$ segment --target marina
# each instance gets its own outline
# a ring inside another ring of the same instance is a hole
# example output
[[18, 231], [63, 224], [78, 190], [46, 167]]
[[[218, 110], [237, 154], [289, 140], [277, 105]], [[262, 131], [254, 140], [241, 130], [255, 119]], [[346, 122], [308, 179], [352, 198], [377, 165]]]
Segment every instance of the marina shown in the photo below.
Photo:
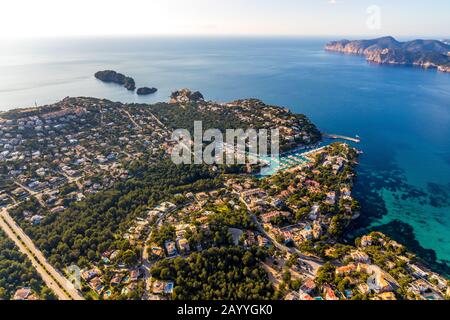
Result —
[[287, 170], [296, 167], [304, 165], [311, 161], [310, 156], [319, 152], [325, 148], [330, 142], [323, 142], [316, 145], [309, 147], [302, 147], [294, 149], [277, 157], [264, 157], [259, 160], [267, 165], [261, 169], [261, 172], [256, 176], [261, 177], [272, 175], [280, 171]]
[[261, 172], [256, 176], [261, 177], [272, 175], [281, 170], [291, 170], [294, 168], [305, 165], [312, 160], [312, 156], [322, 151], [324, 148], [337, 140], [343, 142], [360, 143], [361, 139], [357, 134], [354, 138], [342, 135], [330, 134], [322, 133], [323, 140], [317, 144], [308, 147], [302, 146], [282, 154], [278, 157], [260, 157], [260, 161], [266, 164], [261, 170]]

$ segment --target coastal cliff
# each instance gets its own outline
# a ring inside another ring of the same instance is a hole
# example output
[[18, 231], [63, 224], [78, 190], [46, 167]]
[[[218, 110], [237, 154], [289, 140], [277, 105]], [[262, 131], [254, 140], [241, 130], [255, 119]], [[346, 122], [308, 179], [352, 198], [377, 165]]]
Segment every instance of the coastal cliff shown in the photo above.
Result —
[[347, 40], [335, 41], [329, 43], [325, 46], [325, 50], [339, 52], [348, 54], [363, 55], [366, 57], [367, 61], [380, 64], [406, 65], [415, 66], [419, 66], [423, 68], [434, 68], [444, 72], [450, 72], [450, 45], [440, 41], [434, 40], [416, 40], [405, 42], [400, 42], [392, 37], [385, 37], [371, 40], [361, 40], [351, 41]]

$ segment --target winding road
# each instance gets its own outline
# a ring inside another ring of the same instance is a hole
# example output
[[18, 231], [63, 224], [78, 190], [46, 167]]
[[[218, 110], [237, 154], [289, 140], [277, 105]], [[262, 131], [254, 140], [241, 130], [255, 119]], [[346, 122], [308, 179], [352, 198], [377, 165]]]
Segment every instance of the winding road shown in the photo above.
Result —
[[316, 275], [319, 269], [323, 264], [320, 259], [307, 256], [301, 252], [301, 251], [294, 247], [288, 247], [276, 241], [276, 239], [266, 232], [257, 219], [256, 216], [252, 215], [254, 221], [257, 227], [259, 232], [269, 239], [274, 244], [276, 248], [283, 252], [287, 252], [289, 254], [296, 254], [299, 256], [299, 260], [303, 262], [303, 263], [311, 268], [309, 271], [303, 271], [306, 273], [310, 273], [310, 275]]
[[324, 263], [318, 258], [313, 257], [305, 255], [301, 251], [294, 247], [288, 247], [280, 243], [263, 228], [257, 218], [249, 207], [245, 200], [241, 198], [237, 192], [237, 194], [242, 204], [244, 204], [252, 218], [259, 232], [262, 234], [272, 242], [276, 248], [283, 252], [285, 252], [289, 255], [294, 253], [298, 255], [299, 259], [303, 264], [308, 266], [309, 270], [304, 270], [304, 273], [310, 276], [315, 276], [320, 268]]

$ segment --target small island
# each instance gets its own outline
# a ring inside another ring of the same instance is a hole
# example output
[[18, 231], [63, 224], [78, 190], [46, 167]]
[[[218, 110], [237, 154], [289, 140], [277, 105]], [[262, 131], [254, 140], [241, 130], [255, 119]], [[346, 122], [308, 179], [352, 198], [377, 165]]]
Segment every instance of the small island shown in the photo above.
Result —
[[136, 87], [134, 79], [112, 70], [105, 70], [103, 71], [99, 71], [95, 73], [95, 77], [100, 80], [107, 83], [115, 83], [124, 86], [127, 90], [134, 91]]
[[153, 93], [157, 92], [157, 88], [152, 87], [152, 88], [147, 87], [144, 87], [137, 89], [137, 94], [140, 95], [144, 95], [155, 94]]
[[346, 40], [334, 41], [329, 43], [325, 46], [325, 50], [365, 56], [367, 61], [379, 64], [403, 65], [414, 66], [419, 66], [426, 69], [431, 68], [436, 69], [442, 72], [450, 72], [450, 46], [448, 42], [435, 40], [416, 40], [404, 42], [397, 41], [395, 38], [389, 36], [370, 40], [358, 40], [352, 41]]

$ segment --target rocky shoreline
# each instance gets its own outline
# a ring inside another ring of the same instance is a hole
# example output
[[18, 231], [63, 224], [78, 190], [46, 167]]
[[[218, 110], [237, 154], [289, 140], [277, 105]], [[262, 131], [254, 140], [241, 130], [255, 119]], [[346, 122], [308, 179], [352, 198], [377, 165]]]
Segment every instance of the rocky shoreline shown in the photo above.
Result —
[[329, 43], [325, 46], [325, 50], [357, 55], [362, 55], [366, 57], [367, 61], [379, 64], [403, 65], [408, 66], [418, 66], [427, 69], [436, 69], [442, 72], [450, 72], [450, 45], [441, 41], [433, 40], [416, 40], [405, 42], [400, 42], [392, 37], [384, 37], [371, 40], [361, 40], [351, 41], [347, 40], [335, 41]]

